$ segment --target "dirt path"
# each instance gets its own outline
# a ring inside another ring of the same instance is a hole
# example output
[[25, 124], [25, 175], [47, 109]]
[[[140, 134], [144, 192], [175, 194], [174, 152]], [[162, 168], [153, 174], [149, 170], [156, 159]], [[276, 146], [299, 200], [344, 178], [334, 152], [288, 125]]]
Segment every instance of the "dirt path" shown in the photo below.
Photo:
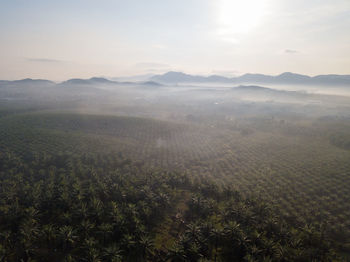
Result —
[[165, 250], [172, 246], [178, 237], [180, 233], [184, 230], [182, 221], [185, 213], [188, 209], [187, 203], [191, 196], [191, 192], [182, 190], [178, 192], [178, 201], [176, 205], [171, 212], [164, 220], [160, 225], [159, 229], [157, 231], [155, 238], [155, 247], [161, 249]]

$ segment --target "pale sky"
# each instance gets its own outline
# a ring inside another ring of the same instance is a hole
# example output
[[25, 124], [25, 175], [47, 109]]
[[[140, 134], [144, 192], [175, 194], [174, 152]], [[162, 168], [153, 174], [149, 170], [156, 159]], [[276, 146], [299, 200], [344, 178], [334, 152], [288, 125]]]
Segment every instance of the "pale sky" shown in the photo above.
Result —
[[59, 81], [74, 77], [85, 78], [96, 76], [114, 77], [141, 74], [155, 74], [173, 70], [196, 74], [240, 75], [246, 73], [260, 73], [276, 75], [286, 71], [312, 75], [333, 73], [340, 74], [350, 74], [350, 0], [159, 0], [62, 0], [58, 1], [36, 0], [0, 0], [0, 79], [43, 78]]

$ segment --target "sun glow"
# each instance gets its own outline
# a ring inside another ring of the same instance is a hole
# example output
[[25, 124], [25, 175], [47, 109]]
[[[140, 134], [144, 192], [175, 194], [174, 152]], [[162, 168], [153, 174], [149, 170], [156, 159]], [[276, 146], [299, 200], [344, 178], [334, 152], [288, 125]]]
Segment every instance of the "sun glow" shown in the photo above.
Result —
[[218, 32], [222, 37], [234, 39], [238, 35], [248, 33], [258, 26], [266, 12], [266, 7], [267, 5], [266, 0], [218, 0], [217, 12]]

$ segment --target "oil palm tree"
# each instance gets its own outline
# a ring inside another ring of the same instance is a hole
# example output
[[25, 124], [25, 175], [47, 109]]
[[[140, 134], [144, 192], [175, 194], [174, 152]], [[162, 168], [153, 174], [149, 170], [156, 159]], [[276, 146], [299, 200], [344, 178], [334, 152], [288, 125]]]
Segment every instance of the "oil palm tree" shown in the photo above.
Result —
[[46, 224], [48, 225], [44, 225], [42, 229], [42, 237], [45, 239], [46, 243], [49, 247], [53, 246], [56, 240], [57, 236], [56, 228], [51, 224]]
[[197, 242], [199, 239], [201, 232], [200, 227], [197, 225], [193, 223], [191, 223], [187, 225], [186, 229], [185, 234], [191, 242]]
[[94, 229], [95, 225], [96, 224], [94, 224], [88, 220], [86, 220], [84, 219], [80, 224], [80, 230], [83, 237], [86, 238], [89, 236], [90, 236], [91, 231]]
[[84, 261], [91, 262], [99, 262], [103, 261], [100, 253], [98, 249], [96, 248], [92, 248], [88, 249], [86, 253], [85, 258], [83, 258]]
[[153, 254], [154, 243], [152, 239], [147, 235], [142, 235], [137, 242], [137, 246], [138, 245], [141, 252], [142, 259], [146, 261], [147, 257], [152, 256]]
[[223, 234], [223, 231], [221, 229], [213, 227], [210, 233], [210, 237], [214, 245], [214, 260], [215, 262], [217, 261], [218, 253], [219, 242]]
[[59, 229], [59, 236], [61, 240], [61, 246], [63, 251], [66, 251], [72, 247], [72, 246], [75, 242], [77, 238], [76, 233], [72, 226], [64, 226]]
[[180, 245], [177, 243], [175, 243], [168, 251], [167, 255], [166, 256], [166, 261], [170, 260], [172, 262], [179, 262], [188, 261], [188, 256], [187, 258], [186, 253], [182, 245]]
[[123, 260], [122, 252], [123, 254], [123, 252], [118, 245], [114, 244], [111, 245], [104, 249], [103, 256], [103, 257], [105, 261], [116, 262], [122, 262]]

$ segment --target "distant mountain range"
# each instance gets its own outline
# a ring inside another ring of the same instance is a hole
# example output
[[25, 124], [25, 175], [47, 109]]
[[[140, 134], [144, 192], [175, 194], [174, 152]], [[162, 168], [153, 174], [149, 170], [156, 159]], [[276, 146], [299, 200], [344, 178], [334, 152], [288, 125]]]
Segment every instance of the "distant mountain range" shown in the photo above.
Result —
[[[141, 82], [139, 81], [127, 81], [123, 82], [115, 81], [100, 77], [93, 77], [89, 79], [80, 79], [78, 78], [70, 79], [59, 84], [60, 85], [94, 85], [98, 84], [103, 85], [134, 85], [159, 86], [163, 84], [194, 83], [218, 83], [241, 84], [288, 84], [311, 85], [343, 86], [350, 86], [350, 75], [337, 75], [333, 74], [327, 75], [320, 75], [312, 77], [304, 75], [287, 72], [275, 76], [260, 74], [246, 74], [236, 77], [227, 77], [216, 75], [206, 76], [192, 75], [181, 72], [170, 71], [164, 74], [151, 76], [148, 79]], [[27, 78], [27, 79], [11, 81], [0, 80], [0, 85], [54, 85], [55, 83], [48, 80]]]
[[253, 84], [289, 84], [322, 85], [341, 85], [350, 86], [350, 75], [320, 75], [312, 77], [305, 75], [298, 74], [287, 72], [281, 74], [276, 76], [267, 75], [259, 74], [245, 74], [241, 76], [231, 78], [217, 75], [205, 76], [190, 75], [180, 72], [175, 72], [171, 71], [161, 75], [156, 75], [150, 78], [150, 80], [162, 83], [205, 83], [216, 82], [221, 83], [246, 84], [244, 83]]
[[49, 80], [39, 79], [34, 79], [26, 78], [26, 79], [10, 81], [6, 80], [0, 80], [0, 85], [54, 85], [55, 83]]
[[80, 79], [78, 78], [70, 79], [61, 83], [61, 84], [76, 85], [82, 85], [99, 84], [118, 84], [118, 82], [109, 80], [104, 78], [94, 77], [93, 78], [87, 79]]
[[61, 85], [94, 85], [98, 84], [103, 85], [133, 85], [138, 84], [136, 85], [155, 86], [161, 86], [161, 84], [154, 81], [149, 80], [151, 81], [136, 82], [132, 82], [126, 81], [122, 82], [109, 80], [105, 78], [95, 77], [88, 79], [70, 79], [61, 83]]
[[[84, 79], [76, 78], [70, 79], [57, 84], [58, 85], [62, 86], [83, 85], [133, 85], [156, 86], [161, 86], [162, 84], [149, 80], [150, 81], [136, 82], [123, 82], [113, 81], [105, 78], [97, 77], [93, 77], [89, 79]], [[26, 78], [26, 79], [10, 81], [6, 80], [0, 80], [0, 87], [1, 85], [12, 86], [31, 86], [56, 85], [56, 83], [48, 80], [38, 79], [34, 79]]]

